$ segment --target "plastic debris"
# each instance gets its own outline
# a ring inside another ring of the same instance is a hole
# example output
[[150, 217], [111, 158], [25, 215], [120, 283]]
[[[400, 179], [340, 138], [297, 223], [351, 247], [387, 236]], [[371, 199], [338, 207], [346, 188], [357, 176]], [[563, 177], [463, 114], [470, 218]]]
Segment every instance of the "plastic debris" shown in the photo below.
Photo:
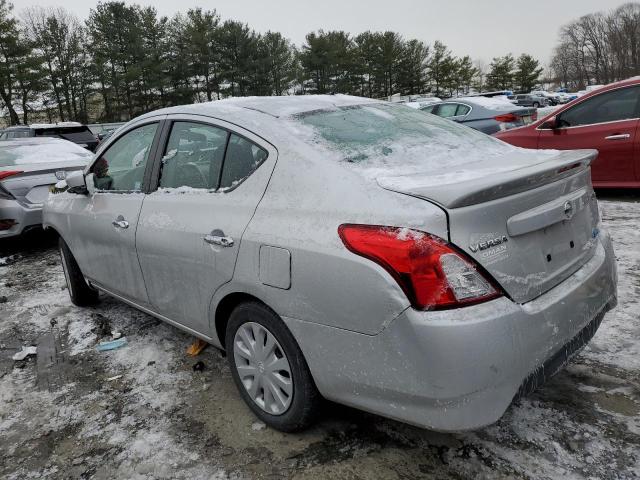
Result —
[[127, 341], [126, 338], [121, 338], [112, 341], [100, 342], [96, 348], [99, 351], [107, 351], [117, 349], [127, 345]]
[[112, 339], [115, 340], [116, 340], [122, 337], [122, 333], [120, 332], [114, 331], [116, 332], [112, 332]]
[[251, 425], [251, 429], [254, 431], [260, 431], [266, 428], [266, 424], [262, 422], [258, 421], [256, 422], [255, 422]]
[[204, 362], [200, 361], [193, 365], [193, 371], [199, 372], [197, 371], [202, 371], [205, 369], [205, 365]]
[[208, 346], [208, 343], [201, 339], [197, 339], [194, 343], [189, 346], [186, 352], [188, 355], [194, 357], [198, 355], [203, 350]]
[[20, 361], [26, 359], [28, 356], [37, 354], [37, 348], [36, 346], [32, 346], [26, 347], [23, 346], [21, 351], [13, 355], [12, 359], [15, 361]]
[[109, 382], [117, 380], [123, 377], [123, 375], [122, 374], [107, 378], [106, 381]]

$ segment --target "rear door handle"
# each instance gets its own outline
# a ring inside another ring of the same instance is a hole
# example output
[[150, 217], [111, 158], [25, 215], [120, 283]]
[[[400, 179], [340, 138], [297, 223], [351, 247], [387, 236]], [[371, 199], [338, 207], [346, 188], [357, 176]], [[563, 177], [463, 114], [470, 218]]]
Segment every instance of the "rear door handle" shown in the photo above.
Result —
[[624, 134], [616, 134], [605, 137], [606, 140], [625, 140], [630, 138], [632, 136], [628, 133]]
[[126, 221], [122, 215], [119, 215], [112, 223], [113, 226], [117, 228], [123, 229], [127, 229], [129, 227], [129, 223]]
[[234, 245], [234, 241], [231, 237], [223, 235], [225, 234], [217, 229], [210, 234], [204, 235], [204, 241], [210, 244], [217, 245], [225, 247], [231, 247]]

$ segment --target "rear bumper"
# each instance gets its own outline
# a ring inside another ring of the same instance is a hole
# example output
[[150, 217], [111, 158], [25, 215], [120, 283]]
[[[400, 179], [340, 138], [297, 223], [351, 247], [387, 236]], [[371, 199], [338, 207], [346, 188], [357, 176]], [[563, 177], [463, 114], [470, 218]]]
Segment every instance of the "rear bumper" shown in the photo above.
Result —
[[12, 199], [0, 199], [0, 220], [11, 219], [18, 223], [6, 230], [0, 230], [0, 238], [6, 238], [21, 235], [25, 230], [42, 224], [42, 206], [27, 207]]
[[561, 368], [591, 337], [606, 312], [615, 306], [617, 277], [613, 250], [607, 233], [602, 231], [599, 244], [592, 259], [572, 276], [543, 295], [525, 304], [519, 305], [505, 298], [462, 309], [424, 313], [409, 308], [377, 336], [368, 336], [290, 319], [284, 319], [300, 343], [320, 392], [329, 399], [416, 425], [442, 431], [455, 431], [479, 428], [498, 420], [518, 394], [525, 394], [547, 377], [548, 370], [540, 374], [541, 367], [553, 365], [553, 373]]

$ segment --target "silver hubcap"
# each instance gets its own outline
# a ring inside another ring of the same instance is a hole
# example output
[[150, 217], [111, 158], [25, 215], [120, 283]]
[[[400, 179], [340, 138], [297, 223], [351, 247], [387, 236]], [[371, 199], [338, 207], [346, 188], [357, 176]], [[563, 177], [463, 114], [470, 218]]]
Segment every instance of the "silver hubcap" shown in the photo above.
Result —
[[293, 383], [290, 365], [282, 348], [272, 333], [260, 324], [253, 322], [247, 322], [239, 327], [234, 337], [234, 355], [236, 368], [240, 379], [251, 399], [264, 411], [273, 415], [280, 415], [286, 412], [290, 405], [293, 397]]

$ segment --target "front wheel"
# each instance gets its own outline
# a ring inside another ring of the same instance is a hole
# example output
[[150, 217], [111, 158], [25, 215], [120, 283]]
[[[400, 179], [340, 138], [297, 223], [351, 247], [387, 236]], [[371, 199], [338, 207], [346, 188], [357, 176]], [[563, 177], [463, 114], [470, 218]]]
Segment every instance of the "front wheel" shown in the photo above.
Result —
[[278, 430], [289, 432], [302, 430], [313, 423], [321, 402], [321, 398], [302, 353], [293, 336], [279, 317], [267, 307], [257, 302], [248, 302], [238, 306], [231, 314], [225, 336], [227, 356], [232, 375], [243, 399], [256, 416], [268, 425]]
[[88, 306], [97, 303], [99, 295], [97, 290], [88, 285], [77, 263], [65, 241], [59, 237], [59, 249], [67, 286], [72, 303], [77, 306]]
[[535, 102], [532, 104], [533, 108], [539, 108], [540, 104], [537, 102]]

